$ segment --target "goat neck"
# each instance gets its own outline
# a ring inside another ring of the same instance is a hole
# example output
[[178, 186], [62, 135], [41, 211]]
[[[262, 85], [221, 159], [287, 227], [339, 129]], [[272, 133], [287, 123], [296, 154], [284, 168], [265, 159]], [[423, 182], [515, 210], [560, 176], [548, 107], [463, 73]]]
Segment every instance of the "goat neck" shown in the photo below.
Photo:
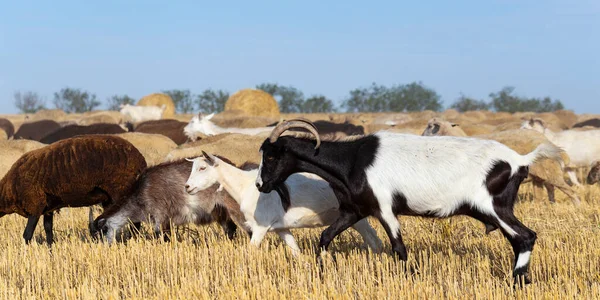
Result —
[[249, 187], [254, 187], [256, 176], [256, 170], [248, 171], [241, 170], [219, 159], [219, 163], [215, 168], [217, 172], [218, 176], [218, 181], [237, 203], [241, 204], [242, 196], [245, 190]]

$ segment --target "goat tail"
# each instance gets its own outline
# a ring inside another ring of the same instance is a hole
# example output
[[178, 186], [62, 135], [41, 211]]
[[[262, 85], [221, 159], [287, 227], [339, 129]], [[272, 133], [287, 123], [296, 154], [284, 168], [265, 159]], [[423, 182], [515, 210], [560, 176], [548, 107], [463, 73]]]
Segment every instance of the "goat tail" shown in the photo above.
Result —
[[546, 142], [541, 144], [533, 151], [523, 156], [520, 165], [524, 166], [528, 166], [541, 159], [545, 158], [554, 160], [558, 162], [563, 166], [563, 159], [561, 155], [564, 151], [564, 150], [550, 142]]

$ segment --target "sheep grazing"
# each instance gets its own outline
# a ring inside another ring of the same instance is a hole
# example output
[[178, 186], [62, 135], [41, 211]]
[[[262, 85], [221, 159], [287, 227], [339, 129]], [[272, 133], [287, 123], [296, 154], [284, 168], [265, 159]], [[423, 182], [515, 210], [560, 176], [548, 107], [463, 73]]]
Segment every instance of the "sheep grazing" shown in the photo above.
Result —
[[273, 127], [242, 128], [224, 128], [219, 126], [215, 124], [211, 121], [215, 114], [215, 113], [205, 116], [201, 113], [192, 118], [188, 124], [188, 125], [184, 127], [184, 132], [188, 139], [192, 141], [196, 141], [201, 135], [205, 135], [209, 136], [216, 135], [224, 133], [238, 133], [248, 135], [254, 135], [262, 133], [271, 131]]
[[14, 134], [14, 125], [9, 120], [4, 118], [0, 118], [0, 130], [2, 130], [6, 133], [7, 139], [10, 139]]
[[31, 239], [40, 216], [44, 214], [44, 227], [48, 244], [53, 244], [53, 212], [63, 207], [81, 207], [101, 204], [105, 207], [115, 204], [130, 193], [138, 177], [146, 167], [145, 159], [132, 144], [119, 137], [108, 135], [96, 135], [71, 138], [24, 154], [11, 168], [0, 182], [0, 216], [16, 213], [29, 219], [23, 236], [27, 244]]
[[[485, 224], [487, 228], [499, 228], [512, 245], [515, 257], [513, 275], [518, 282], [529, 283], [528, 269], [530, 257], [536, 238], [536, 233], [522, 224], [514, 215], [513, 208], [521, 182], [527, 177], [529, 165], [541, 158], [560, 159], [561, 149], [550, 143], [544, 143], [527, 155], [520, 155], [506, 146], [496, 141], [457, 137], [427, 137], [383, 131], [363, 137], [358, 136], [336, 141], [321, 141], [318, 131], [308, 120], [298, 119], [279, 124], [261, 146], [262, 160], [256, 180], [256, 185], [260, 192], [268, 193], [288, 179], [292, 173], [303, 172], [314, 173], [329, 182], [340, 203], [339, 210], [340, 214], [336, 221], [322, 233], [319, 245], [324, 252], [335, 237], [357, 221], [368, 216], [376, 216], [383, 226], [391, 242], [394, 253], [403, 261], [407, 261], [407, 252], [402, 239], [397, 215], [411, 215], [443, 218], [455, 215], [469, 215]], [[309, 130], [315, 139], [280, 135], [292, 127], [301, 127]]]
[[592, 118], [594, 119], [590, 119], [580, 122], [579, 122], [573, 125], [572, 128], [580, 128], [588, 126], [598, 128], [600, 128], [600, 119], [596, 118]]
[[192, 196], [186, 193], [184, 185], [192, 169], [192, 163], [185, 160], [180, 160], [175, 162], [165, 163], [149, 168], [142, 173], [134, 191], [131, 196], [125, 199], [117, 206], [113, 206], [105, 211], [94, 221], [89, 224], [94, 236], [101, 232], [106, 236], [109, 243], [115, 242], [115, 233], [130, 221], [134, 223], [141, 222], [151, 223], [157, 236], [162, 230], [166, 233], [165, 238], [169, 236], [172, 224], [177, 226], [191, 223], [202, 225], [217, 222], [222, 226], [227, 236], [232, 239], [237, 228], [224, 207], [218, 204], [228, 201], [222, 198], [230, 197], [227, 193], [217, 191], [218, 185], [214, 185], [202, 192]]
[[[203, 153], [203, 157], [193, 159], [193, 165], [191, 173], [185, 187], [190, 194], [195, 194], [205, 190], [218, 183], [239, 203], [240, 209], [246, 220], [246, 223], [252, 231], [251, 244], [258, 247], [268, 231], [275, 231], [280, 237], [292, 250], [294, 254], [299, 254], [300, 250], [290, 230], [292, 228], [302, 228], [323, 226], [332, 224], [339, 217], [338, 203], [332, 190], [328, 183], [314, 174], [300, 173], [289, 176], [280, 186], [286, 185], [284, 196], [289, 203], [288, 210], [282, 205], [281, 192], [260, 193], [255, 186], [255, 180], [260, 171], [256, 169], [247, 171], [241, 170], [213, 155]], [[379, 252], [382, 248], [381, 242], [366, 219], [357, 220], [351, 224], [374, 251]]]
[[[580, 200], [575, 191], [564, 181], [563, 174], [563, 167], [559, 161], [546, 159], [533, 163], [530, 167], [529, 172], [529, 176], [533, 182], [535, 195], [539, 194], [542, 187], [546, 188], [547, 194], [550, 202], [555, 202], [555, 188], [559, 189], [567, 195], [572, 200], [574, 204], [579, 204]], [[531, 152], [539, 145], [548, 141], [544, 135], [534, 130], [522, 129], [516, 129], [488, 134], [473, 136], [475, 138], [494, 140], [503, 144], [509, 147], [520, 154], [525, 154]], [[450, 122], [439, 119], [432, 119], [422, 135], [425, 136], [464, 136], [462, 131], [459, 126], [454, 126]], [[564, 152], [561, 159], [566, 162], [570, 159]]]
[[168, 119], [160, 120], [146, 121], [139, 124], [131, 131], [139, 132], [144, 133], [161, 134], [169, 138], [178, 145], [184, 144], [188, 141], [188, 137], [185, 135], [183, 130], [187, 123], [176, 120]]
[[27, 123], [22, 124], [14, 135], [14, 139], [26, 139], [30, 140], [39, 141], [45, 136], [61, 127], [59, 123], [51, 120], [42, 120], [38, 121]]
[[148, 166], [154, 166], [163, 162], [168, 154], [174, 150], [177, 146], [172, 140], [165, 136], [158, 134], [152, 134], [133, 132], [128, 132], [126, 133], [118, 134], [118, 136], [126, 140], [135, 146], [145, 158]]
[[600, 182], [600, 161], [596, 161], [592, 163], [591, 168], [591, 169], [588, 174], [587, 179], [587, 183], [590, 185]]
[[116, 124], [99, 123], [86, 126], [78, 125], [70, 125], [63, 127], [59, 128], [41, 139], [40, 142], [46, 144], [51, 144], [55, 142], [76, 136], [82, 135], [101, 134], [117, 134], [126, 132], [123, 128]]
[[532, 118], [527, 121], [523, 122], [521, 128], [528, 129], [532, 129], [542, 133], [546, 136], [548, 140], [564, 150], [570, 158], [570, 164], [566, 166], [567, 173], [570, 179], [573, 184], [579, 186], [580, 184], [575, 172], [577, 168], [589, 167], [594, 161], [598, 160], [600, 153], [600, 129], [582, 131], [576, 130], [568, 130], [557, 132], [551, 131], [542, 119]]
[[[313, 123], [321, 134], [322, 135], [334, 135], [339, 138], [342, 137], [356, 135], [364, 135], [365, 132], [363, 126], [359, 125], [355, 125], [347, 122], [341, 123], [336, 123], [322, 120], [318, 120]], [[292, 131], [302, 131], [302, 129], [293, 128]]]
[[427, 126], [425, 130], [422, 134], [422, 136], [454, 136], [463, 137], [468, 135], [460, 128], [458, 124], [453, 123], [436, 118], [431, 118], [433, 119], [429, 120]]
[[156, 106], [139, 106], [127, 104], [120, 106], [120, 112], [123, 116], [125, 120], [134, 123], [139, 123], [145, 121], [156, 120], [160, 120], [166, 108], [164, 104], [160, 107]]

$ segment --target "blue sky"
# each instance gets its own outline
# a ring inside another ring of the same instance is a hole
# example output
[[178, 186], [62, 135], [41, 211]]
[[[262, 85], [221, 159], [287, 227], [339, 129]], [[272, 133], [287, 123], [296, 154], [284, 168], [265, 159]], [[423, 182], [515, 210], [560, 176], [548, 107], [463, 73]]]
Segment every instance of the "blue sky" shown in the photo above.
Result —
[[96, 94], [101, 101], [115, 94], [127, 94], [135, 98], [164, 89], [189, 89], [196, 94], [207, 88], [224, 89], [232, 92], [264, 82], [274, 82], [297, 87], [307, 95], [323, 94], [338, 103], [346, 97], [351, 89], [367, 86], [373, 82], [388, 85], [421, 81], [438, 92], [447, 106], [461, 94], [487, 99], [487, 95], [509, 85], [516, 87], [516, 94], [532, 97], [550, 96], [562, 100], [567, 107], [579, 113], [600, 113], [600, 1], [388, 1], [185, 1], [10, 1], [0, 0], [0, 113], [14, 113], [13, 92], [21, 90], [33, 90], [46, 97], [50, 105], [53, 93], [66, 86], [85, 89]]

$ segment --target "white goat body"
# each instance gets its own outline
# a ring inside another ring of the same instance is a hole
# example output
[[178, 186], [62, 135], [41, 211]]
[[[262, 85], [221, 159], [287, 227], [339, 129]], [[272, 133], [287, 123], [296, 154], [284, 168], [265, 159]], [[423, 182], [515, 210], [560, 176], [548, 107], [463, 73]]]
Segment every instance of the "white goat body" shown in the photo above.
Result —
[[127, 104], [121, 106], [120, 112], [125, 118], [125, 120], [135, 123], [146, 121], [155, 120], [160, 120], [164, 111], [165, 111], [166, 107], [164, 104], [160, 107], [156, 106], [139, 106]]
[[[208, 187], [217, 182], [240, 204], [240, 210], [244, 215], [248, 226], [252, 231], [251, 244], [258, 246], [268, 231], [275, 231], [293, 251], [296, 255], [300, 251], [289, 229], [294, 228], [320, 227], [332, 224], [339, 216], [339, 203], [329, 184], [317, 175], [306, 173], [299, 173], [291, 175], [285, 183], [289, 191], [290, 205], [286, 212], [283, 208], [279, 194], [275, 191], [268, 193], [260, 193], [254, 184], [259, 170], [243, 171], [211, 155], [207, 158], [201, 157], [195, 158], [191, 173], [186, 185], [189, 193], [195, 193]], [[381, 252], [382, 244], [375, 231], [365, 218], [357, 222], [353, 227], [360, 233], [367, 244], [376, 252]]]

